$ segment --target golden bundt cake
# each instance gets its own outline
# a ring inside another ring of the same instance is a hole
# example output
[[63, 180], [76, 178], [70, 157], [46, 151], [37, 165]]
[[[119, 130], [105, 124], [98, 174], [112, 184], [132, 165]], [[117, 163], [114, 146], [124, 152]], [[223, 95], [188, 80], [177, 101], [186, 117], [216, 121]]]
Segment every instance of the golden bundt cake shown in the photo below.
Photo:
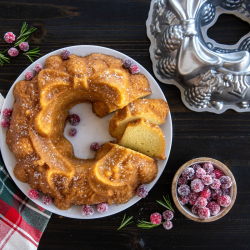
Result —
[[109, 125], [109, 132], [111, 136], [115, 138], [120, 139], [126, 128], [127, 124], [131, 121], [137, 120], [142, 118], [149, 121], [150, 123], [158, 125], [165, 123], [165, 119], [169, 112], [169, 108], [167, 102], [162, 99], [138, 99], [125, 106], [124, 108], [117, 111], [115, 113], [111, 119]]
[[161, 129], [158, 125], [152, 124], [147, 121], [143, 119], [139, 119], [128, 123], [124, 133], [121, 138], [118, 142], [118, 144], [128, 148], [132, 149], [149, 156], [160, 159], [166, 159], [165, 152], [165, 137]]
[[60, 209], [67, 209], [74, 204], [95, 204], [100, 202], [117, 203], [124, 203], [134, 195], [135, 189], [140, 183], [146, 183], [151, 181], [155, 178], [157, 171], [157, 165], [153, 159], [116, 145], [108, 143], [104, 145], [96, 155], [95, 159], [80, 159], [75, 157], [71, 143], [63, 135], [68, 111], [75, 105], [82, 102], [92, 102], [95, 113], [101, 117], [118, 108], [122, 108], [133, 100], [151, 93], [148, 82], [145, 76], [140, 74], [132, 75], [126, 70], [122, 68], [122, 61], [111, 56], [99, 54], [92, 54], [86, 57], [79, 57], [72, 54], [68, 60], [63, 60], [58, 56], [52, 56], [47, 59], [44, 70], [30, 81], [21, 81], [16, 84], [13, 91], [15, 99], [10, 127], [7, 132], [6, 141], [10, 149], [14, 153], [17, 163], [14, 170], [15, 178], [28, 183], [33, 188], [38, 189], [54, 198], [55, 205]]

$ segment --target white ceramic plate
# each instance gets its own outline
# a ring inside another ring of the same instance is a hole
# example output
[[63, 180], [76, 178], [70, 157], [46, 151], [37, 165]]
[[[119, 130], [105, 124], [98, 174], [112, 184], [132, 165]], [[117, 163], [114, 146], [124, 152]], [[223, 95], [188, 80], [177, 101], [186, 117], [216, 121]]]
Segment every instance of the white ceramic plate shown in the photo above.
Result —
[[[89, 150], [89, 146], [92, 142], [96, 141], [102, 144], [106, 141], [114, 140], [109, 134], [108, 129], [109, 121], [113, 114], [111, 114], [101, 119], [95, 116], [92, 112], [90, 104], [78, 104], [70, 111], [73, 113], [77, 113], [81, 118], [81, 122], [77, 127], [78, 133], [76, 137], [68, 137], [67, 135], [71, 125], [67, 124], [65, 128], [65, 137], [72, 143], [74, 150], [76, 156], [80, 158], [92, 158], [95, 154]], [[53, 204], [47, 206], [42, 203], [42, 194], [40, 198], [41, 199], [34, 201], [40, 206], [54, 213], [67, 217], [82, 219], [89, 219], [105, 217], [119, 212], [131, 206], [141, 199], [137, 196], [133, 197], [130, 201], [125, 204], [115, 205], [111, 205], [108, 212], [102, 214], [95, 211], [94, 215], [88, 218], [83, 217], [81, 214], [81, 206], [73, 206], [68, 210], [60, 210]], [[13, 171], [16, 164], [15, 158], [13, 154], [9, 149], [6, 143], [6, 129], [1, 128], [1, 136], [2, 134], [1, 146], [2, 154], [4, 162], [10, 175], [16, 184], [25, 195], [27, 195], [30, 188], [28, 184], [21, 182], [15, 178]], [[92, 53], [101, 53], [113, 56], [120, 59], [129, 58], [128, 56], [117, 51], [103, 47], [87, 45], [82, 45], [78, 46], [74, 46], [65, 48], [73, 54], [80, 56], [86, 56]], [[164, 169], [168, 159], [172, 143], [172, 125], [171, 114], [168, 114], [165, 125], [164, 123], [161, 127], [165, 135], [166, 145], [166, 149], [165, 153], [168, 158], [165, 160], [158, 160], [158, 165], [159, 171], [156, 179], [147, 186], [149, 190], [154, 186], [161, 175]], [[29, 71], [33, 71], [34, 66], [38, 63], [44, 65], [47, 58], [51, 56], [60, 54], [61, 49], [43, 56], [26, 68], [16, 80], [8, 93], [2, 109], [7, 108], [12, 108], [14, 102], [13, 89], [14, 85], [19, 81], [24, 79], [25, 72]], [[140, 72], [146, 76], [150, 83], [152, 94], [147, 98], [161, 98], [166, 100], [164, 95], [157, 83], [147, 70], [137, 63], [140, 67]]]

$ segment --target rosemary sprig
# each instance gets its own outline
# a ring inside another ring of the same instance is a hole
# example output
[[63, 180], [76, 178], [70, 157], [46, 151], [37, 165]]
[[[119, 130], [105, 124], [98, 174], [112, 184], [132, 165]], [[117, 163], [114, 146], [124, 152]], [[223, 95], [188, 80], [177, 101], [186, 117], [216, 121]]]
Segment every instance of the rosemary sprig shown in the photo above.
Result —
[[20, 36], [22, 36], [23, 33], [27, 30], [28, 26], [29, 25], [25, 22], [24, 22], [21, 29], [20, 34], [18, 38], [19, 40]]
[[139, 227], [143, 229], [151, 229], [156, 227], [160, 225], [161, 224], [163, 223], [158, 224], [154, 224], [150, 222], [138, 220], [137, 228], [138, 227]]
[[173, 210], [171, 203], [169, 196], [170, 195], [166, 195], [166, 197], [163, 196], [163, 198], [165, 201], [166, 202], [160, 201], [157, 200], [158, 203], [163, 206], [167, 208], [167, 209], [172, 211], [173, 212], [174, 212], [174, 208]]
[[7, 52], [8, 49], [4, 50], [6, 51], [0, 52], [0, 66], [2, 67], [5, 62], [10, 63], [10, 59], [4, 56], [3, 54]]
[[32, 27], [31, 29], [27, 30], [28, 26], [29, 25], [25, 22], [24, 22], [20, 32], [19, 38], [18, 36], [17, 40], [24, 38], [22, 37], [24, 37], [28, 36], [36, 30], [38, 28]]
[[40, 52], [39, 47], [36, 48], [31, 50], [23, 54], [26, 55], [31, 61], [32, 63], [34, 59], [34, 58], [31, 57], [39, 57]]
[[28, 36], [26, 37], [25, 37], [18, 41], [14, 44], [14, 47], [16, 47], [21, 43], [28, 39], [29, 36]]
[[126, 218], [126, 214], [125, 214], [122, 221], [120, 227], [116, 230], [119, 230], [124, 227], [132, 223], [134, 222], [130, 220], [134, 217], [133, 216]]

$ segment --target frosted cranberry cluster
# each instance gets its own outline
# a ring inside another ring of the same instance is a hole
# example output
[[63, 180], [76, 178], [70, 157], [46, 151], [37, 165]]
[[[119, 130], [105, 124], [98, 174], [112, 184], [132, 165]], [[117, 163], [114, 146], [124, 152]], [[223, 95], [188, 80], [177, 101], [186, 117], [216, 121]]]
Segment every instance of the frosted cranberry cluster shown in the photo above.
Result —
[[[25, 78], [28, 82], [29, 81], [33, 79], [34, 75], [33, 71], [27, 71], [25, 74]], [[41, 64], [37, 63], [33, 69], [36, 75], [37, 74], [43, 69], [43, 66]]]
[[207, 163], [195, 164], [186, 168], [182, 173], [178, 180], [177, 184], [178, 198], [181, 205], [185, 205], [190, 206], [192, 213], [198, 215], [202, 219], [208, 219], [212, 215], [217, 215], [220, 211], [222, 207], [227, 207], [231, 204], [231, 199], [229, 195], [232, 184], [232, 180], [229, 176], [225, 176], [223, 172], [219, 169], [215, 169], [213, 164], [210, 162], [205, 162]]
[[[7, 32], [6, 34], [5, 32], [4, 39], [6, 42], [11, 44], [12, 43], [16, 40], [16, 37], [14, 33], [12, 32]], [[8, 51], [8, 54], [12, 57], [18, 56], [19, 52], [15, 47], [11, 47]], [[20, 50], [25, 51], [29, 50], [29, 44], [26, 42], [21, 42], [19, 45]], [[27, 39], [26, 37], [25, 41]]]
[[[81, 121], [80, 117], [76, 114], [69, 114], [67, 117], [67, 119], [72, 126], [77, 126], [80, 122]], [[98, 142], [94, 142], [90, 145], [90, 149], [93, 151], [98, 151], [100, 147], [100, 144]], [[77, 132], [77, 129], [75, 128], [71, 128], [69, 131], [69, 135], [73, 137], [76, 136]]]
[[[34, 189], [30, 189], [28, 193], [29, 198], [33, 200], [38, 200], [40, 196], [40, 192], [38, 190]], [[46, 195], [45, 194], [42, 198], [43, 203], [46, 205], [50, 205], [52, 202], [52, 198], [50, 196]]]
[[4, 128], [9, 128], [10, 125], [10, 121], [12, 113], [12, 109], [9, 108], [5, 108], [3, 111], [3, 116], [6, 117], [2, 119], [1, 122], [1, 127]]
[[[162, 215], [160, 213], [156, 212], [152, 214], [151, 213], [150, 220], [152, 224], [154, 224], [158, 225], [163, 224], [163, 226], [166, 230], [170, 230], [173, 226], [172, 220], [174, 216], [174, 214], [173, 212], [169, 210], [165, 210]], [[148, 194], [148, 190], [146, 186], [146, 185], [143, 184], [137, 188], [137, 195], [141, 198], [145, 198]], [[165, 222], [162, 222], [162, 216], [165, 220]]]
[[[83, 205], [81, 212], [84, 217], [89, 217], [93, 215], [94, 214], [94, 210], [93, 206], [87, 205]], [[30, 199], [34, 200], [38, 200], [40, 196], [40, 192], [38, 190], [34, 189], [30, 189], [28, 192], [28, 195]], [[102, 213], [108, 212], [108, 204], [104, 202], [102, 203], [97, 204], [96, 208], [97, 212]], [[42, 200], [45, 205], [49, 205], [52, 204], [53, 201], [51, 197], [47, 195], [44, 195], [42, 198]]]
[[129, 69], [130, 73], [132, 74], [136, 74], [140, 72], [140, 69], [138, 65], [133, 63], [130, 59], [126, 58], [123, 60], [123, 67], [127, 69]]
[[[62, 58], [62, 59], [66, 60], [68, 59], [70, 55], [70, 51], [63, 49], [60, 54]], [[34, 73], [31, 71], [27, 71], [25, 74], [25, 78], [28, 82], [29, 81], [34, 78]], [[36, 75], [37, 74], [43, 69], [43, 67], [42, 65], [38, 63], [38, 65], [37, 63], [33, 69]], [[20, 49], [21, 49], [25, 51], [29, 49], [28, 44], [29, 43], [23, 42], [19, 45]], [[12, 56], [17, 56], [13, 54], [16, 53], [17, 53], [18, 56], [18, 51], [14, 48], [12, 48], [8, 51], [12, 50], [11, 49], [13, 50]], [[76, 134], [76, 130], [71, 132], [71, 136], [73, 136]], [[11, 54], [9, 52], [7, 53]], [[73, 133], [74, 135], [72, 135]]]
[[[171, 219], [172, 220], [174, 216], [174, 213], [172, 211], [168, 210], [166, 210], [166, 212], [165, 210], [161, 216], [161, 214], [156, 212], [152, 214], [151, 213], [150, 220], [152, 224], [158, 224], [156, 225], [163, 224], [163, 226], [166, 230], [170, 230], [173, 226]], [[165, 220], [166, 221], [162, 223], [162, 216]]]
[[[82, 209], [81, 210], [82, 215], [85, 217], [89, 217], [93, 215], [94, 214], [94, 210], [93, 206], [87, 205], [83, 205]], [[108, 212], [108, 204], [104, 202], [102, 203], [97, 204], [96, 208], [97, 212], [102, 213]]]

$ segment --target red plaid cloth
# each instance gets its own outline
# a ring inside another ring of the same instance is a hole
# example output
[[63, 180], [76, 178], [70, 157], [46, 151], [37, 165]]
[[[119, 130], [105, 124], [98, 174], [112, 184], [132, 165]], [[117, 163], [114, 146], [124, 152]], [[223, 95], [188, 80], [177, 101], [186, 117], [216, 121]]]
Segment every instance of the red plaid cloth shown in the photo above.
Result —
[[37, 249], [42, 234], [46, 227], [51, 215], [51, 211], [50, 213], [30, 200], [20, 191], [11, 179], [8, 174], [0, 156], [0, 250], [33, 250]]

